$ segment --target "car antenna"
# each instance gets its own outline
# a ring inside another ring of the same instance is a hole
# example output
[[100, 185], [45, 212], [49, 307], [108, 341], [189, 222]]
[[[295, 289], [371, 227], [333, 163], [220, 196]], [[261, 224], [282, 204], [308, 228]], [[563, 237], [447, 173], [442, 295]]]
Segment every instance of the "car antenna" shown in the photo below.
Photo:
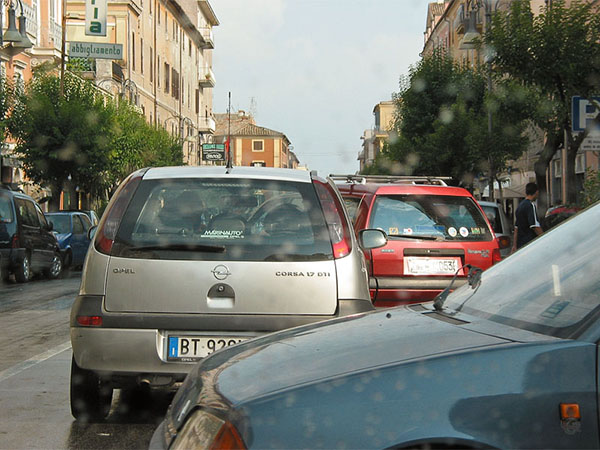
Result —
[[229, 169], [233, 169], [230, 144], [231, 142], [231, 91], [228, 94], [228, 134], [226, 144], [226, 165], [227, 173], [230, 173]]
[[456, 271], [451, 281], [447, 287], [441, 292], [435, 298], [433, 302], [433, 306], [436, 311], [440, 311], [443, 309], [443, 305], [450, 292], [453, 285], [460, 271], [465, 268], [469, 268], [469, 276], [472, 268], [477, 269], [481, 272], [481, 269], [474, 267], [469, 264], [465, 264]]

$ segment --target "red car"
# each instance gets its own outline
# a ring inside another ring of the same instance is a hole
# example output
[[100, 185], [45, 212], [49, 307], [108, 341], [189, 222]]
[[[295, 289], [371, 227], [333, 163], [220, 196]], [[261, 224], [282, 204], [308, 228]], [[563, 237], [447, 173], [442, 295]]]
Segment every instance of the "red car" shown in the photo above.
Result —
[[370, 293], [375, 306], [394, 306], [400, 304], [433, 300], [439, 293], [452, 284], [453, 289], [465, 283], [469, 272], [474, 267], [484, 270], [501, 260], [499, 244], [487, 218], [471, 194], [464, 188], [447, 186], [445, 178], [418, 177], [350, 176], [331, 175], [345, 201], [347, 209], [353, 220], [355, 232], [368, 228], [384, 230], [390, 241], [383, 247], [365, 252], [370, 272]]

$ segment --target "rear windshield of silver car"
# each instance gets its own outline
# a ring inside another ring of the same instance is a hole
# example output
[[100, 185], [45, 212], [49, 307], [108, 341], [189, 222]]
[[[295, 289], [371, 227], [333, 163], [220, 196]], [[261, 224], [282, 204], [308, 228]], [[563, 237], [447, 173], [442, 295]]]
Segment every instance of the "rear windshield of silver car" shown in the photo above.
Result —
[[369, 227], [381, 229], [391, 237], [423, 238], [456, 241], [488, 241], [492, 239], [491, 233], [482, 213], [471, 198], [458, 196], [422, 195], [381, 195], [376, 197], [370, 221]]
[[313, 185], [306, 183], [266, 180], [230, 179], [196, 179], [170, 179], [146, 180], [141, 183], [127, 209], [120, 225], [112, 252], [113, 256], [132, 258], [185, 260], [284, 261], [333, 260], [332, 248], [324, 216]]

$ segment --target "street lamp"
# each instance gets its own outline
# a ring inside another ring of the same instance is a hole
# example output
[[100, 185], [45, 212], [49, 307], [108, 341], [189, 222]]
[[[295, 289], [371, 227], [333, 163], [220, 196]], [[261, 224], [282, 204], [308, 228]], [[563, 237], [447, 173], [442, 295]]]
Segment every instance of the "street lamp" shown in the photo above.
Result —
[[[18, 30], [17, 25], [16, 12], [12, 0], [3, 0], [3, 6], [8, 6], [8, 27], [4, 33], [0, 33], [0, 46], [2, 46], [6, 43], [10, 44], [7, 48], [17, 49], [17, 53], [27, 48], [31, 48], [34, 44], [28, 38], [26, 30], [26, 18], [24, 14], [24, 8], [21, 0], [18, 0], [19, 5], [21, 10], [21, 14], [18, 19]], [[3, 7], [0, 5], [0, 24], [3, 23]]]

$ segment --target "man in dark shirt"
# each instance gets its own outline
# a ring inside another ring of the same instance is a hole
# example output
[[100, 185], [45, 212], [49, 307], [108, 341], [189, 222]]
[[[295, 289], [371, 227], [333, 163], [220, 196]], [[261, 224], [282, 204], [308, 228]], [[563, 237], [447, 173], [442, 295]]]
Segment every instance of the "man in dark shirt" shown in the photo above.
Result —
[[536, 183], [527, 183], [525, 192], [527, 197], [519, 204], [515, 214], [516, 220], [514, 231], [513, 246], [512, 250], [513, 252], [522, 247], [542, 233], [542, 229], [538, 219], [536, 206], [533, 202], [537, 199], [539, 191]]

